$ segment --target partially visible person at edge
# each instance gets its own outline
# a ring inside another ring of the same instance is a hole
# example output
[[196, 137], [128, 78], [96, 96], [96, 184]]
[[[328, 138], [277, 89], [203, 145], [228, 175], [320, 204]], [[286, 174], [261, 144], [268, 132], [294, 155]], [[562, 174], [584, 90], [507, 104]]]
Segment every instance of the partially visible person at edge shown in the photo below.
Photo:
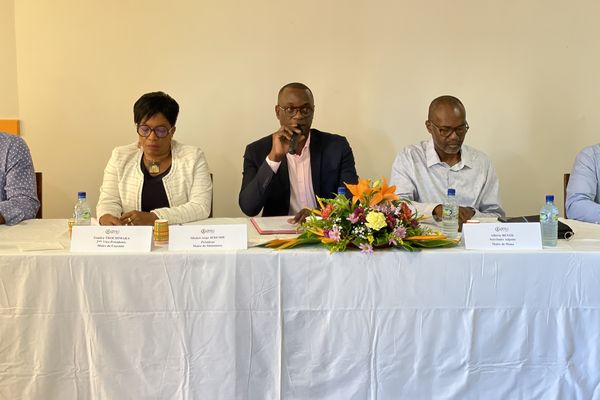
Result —
[[14, 225], [24, 220], [36, 218], [35, 217], [40, 205], [37, 195], [35, 173], [32, 160], [28, 146], [23, 139], [17, 136], [2, 132], [0, 132], [0, 224]]
[[411, 201], [418, 214], [437, 221], [442, 219], [443, 203], [447, 196], [447, 188], [454, 188], [459, 206], [459, 226], [471, 218], [504, 216], [506, 212], [500, 207], [499, 182], [492, 164], [488, 157], [482, 152], [463, 144], [469, 128], [466, 118], [466, 109], [458, 98], [451, 96], [441, 96], [431, 101], [425, 126], [432, 138], [417, 144], [408, 146], [398, 153], [392, 167], [390, 184], [396, 185], [396, 194]]
[[593, 223], [600, 223], [600, 144], [595, 144], [585, 148], [576, 156], [570, 176], [569, 182], [567, 186], [566, 209], [566, 214], [567, 218]]
[[207, 218], [210, 213], [212, 193], [212, 184], [209, 169], [203, 152], [197, 147], [179, 143], [173, 139], [176, 129], [179, 106], [175, 100], [163, 92], [153, 92], [142, 95], [135, 103], [133, 109], [136, 128], [138, 137], [136, 142], [115, 148], [105, 169], [97, 209], [100, 225], [152, 225], [156, 219], [164, 219], [173, 224], [190, 222]]
[[293, 222], [301, 222], [310, 213], [306, 208], [317, 208], [316, 196], [328, 199], [336, 195], [337, 189], [347, 183], [355, 184], [358, 180], [352, 150], [345, 137], [320, 131], [311, 127], [315, 108], [313, 94], [307, 86], [301, 83], [289, 83], [279, 90], [275, 113], [280, 125], [277, 131], [248, 145], [244, 153], [243, 176], [239, 199], [240, 208], [247, 216], [256, 216], [262, 211], [262, 216], [273, 216], [294, 215]]

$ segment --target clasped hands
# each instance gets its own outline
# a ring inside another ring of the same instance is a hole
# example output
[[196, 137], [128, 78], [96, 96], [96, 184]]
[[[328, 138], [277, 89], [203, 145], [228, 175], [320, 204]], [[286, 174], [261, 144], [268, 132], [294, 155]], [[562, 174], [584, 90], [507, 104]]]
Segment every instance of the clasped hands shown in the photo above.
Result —
[[153, 225], [155, 220], [159, 219], [154, 213], [150, 212], [132, 211], [124, 213], [119, 217], [114, 216], [110, 214], [106, 214], [100, 217], [99, 221], [100, 225], [111, 225], [115, 226], [120, 225], [127, 225], [131, 226], [138, 225]]

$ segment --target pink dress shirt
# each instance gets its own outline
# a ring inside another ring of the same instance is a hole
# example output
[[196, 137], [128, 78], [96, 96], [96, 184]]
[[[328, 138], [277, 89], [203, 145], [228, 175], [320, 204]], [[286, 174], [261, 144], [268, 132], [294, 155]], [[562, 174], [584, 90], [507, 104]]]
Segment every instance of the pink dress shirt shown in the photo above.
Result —
[[[286, 154], [287, 159], [290, 185], [290, 204], [289, 215], [294, 215], [305, 207], [316, 208], [317, 204], [314, 192], [311, 173], [309, 143], [310, 145], [310, 134], [302, 150], [301, 155]], [[271, 161], [267, 155], [266, 160], [274, 173], [277, 173], [281, 162]]]

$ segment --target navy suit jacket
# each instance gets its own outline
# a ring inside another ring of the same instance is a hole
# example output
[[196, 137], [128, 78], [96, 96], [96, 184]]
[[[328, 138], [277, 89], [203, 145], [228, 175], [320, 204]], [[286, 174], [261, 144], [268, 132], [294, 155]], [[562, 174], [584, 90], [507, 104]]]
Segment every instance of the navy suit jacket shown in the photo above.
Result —
[[[290, 203], [290, 185], [287, 158], [283, 158], [277, 173], [273, 173], [266, 160], [272, 146], [272, 134], [247, 145], [245, 150], [242, 186], [239, 196], [239, 204], [242, 211], [249, 216], [256, 216], [263, 210], [262, 216], [273, 216], [288, 215]], [[345, 183], [355, 184], [358, 180], [352, 150], [346, 138], [342, 136], [311, 129], [309, 146], [312, 182], [315, 195], [324, 198], [331, 198], [337, 193], [337, 189]]]

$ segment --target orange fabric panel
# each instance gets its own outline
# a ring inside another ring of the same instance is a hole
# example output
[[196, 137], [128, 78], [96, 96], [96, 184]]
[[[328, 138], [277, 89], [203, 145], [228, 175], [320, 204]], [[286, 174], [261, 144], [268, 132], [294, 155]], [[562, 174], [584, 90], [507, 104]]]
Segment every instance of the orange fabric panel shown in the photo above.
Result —
[[6, 120], [0, 119], [0, 132], [4, 132], [19, 135], [20, 131], [20, 129], [19, 120]]

